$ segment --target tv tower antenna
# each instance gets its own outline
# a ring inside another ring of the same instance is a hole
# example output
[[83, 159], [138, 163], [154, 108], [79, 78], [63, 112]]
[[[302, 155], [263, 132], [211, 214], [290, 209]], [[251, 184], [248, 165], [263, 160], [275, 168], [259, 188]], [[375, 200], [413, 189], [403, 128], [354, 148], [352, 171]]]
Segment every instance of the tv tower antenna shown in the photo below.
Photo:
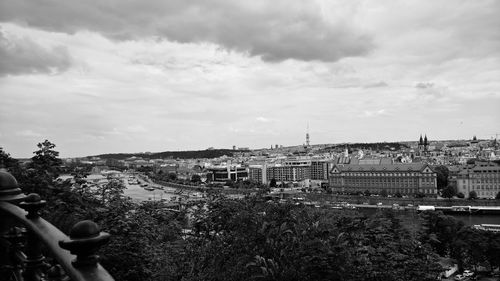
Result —
[[307, 123], [307, 127], [306, 138], [306, 146], [308, 147], [310, 146], [310, 142], [309, 129], [309, 123]]

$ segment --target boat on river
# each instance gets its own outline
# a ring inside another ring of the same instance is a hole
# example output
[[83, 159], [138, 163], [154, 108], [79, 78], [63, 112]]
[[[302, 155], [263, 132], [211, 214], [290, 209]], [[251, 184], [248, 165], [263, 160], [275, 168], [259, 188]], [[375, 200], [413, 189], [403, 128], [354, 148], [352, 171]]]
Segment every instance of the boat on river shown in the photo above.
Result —
[[500, 232], [500, 224], [481, 224], [477, 225], [473, 225], [473, 228], [480, 230], [482, 230], [494, 232]]

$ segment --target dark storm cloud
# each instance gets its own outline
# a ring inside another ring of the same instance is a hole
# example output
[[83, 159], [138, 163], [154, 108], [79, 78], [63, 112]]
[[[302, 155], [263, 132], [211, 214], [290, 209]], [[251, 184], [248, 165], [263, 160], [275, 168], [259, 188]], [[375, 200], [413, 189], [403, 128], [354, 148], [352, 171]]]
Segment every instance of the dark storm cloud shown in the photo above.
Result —
[[0, 3], [0, 21], [10, 21], [47, 30], [71, 33], [81, 30], [89, 30], [98, 32], [110, 38], [119, 39], [135, 39], [151, 36], [157, 36], [180, 42], [210, 42], [254, 56], [259, 56], [268, 61], [281, 61], [286, 59], [336, 61], [344, 57], [365, 55], [373, 48], [372, 38], [354, 25], [343, 19], [325, 19], [319, 7], [308, 1], [301, 2], [277, 1], [180, 1], [167, 1], [161, 0], [145, 1], [49, 1], [7, 0]]
[[6, 36], [6, 34], [0, 30], [0, 76], [33, 73], [58, 73], [64, 71], [70, 67], [71, 63], [71, 59], [65, 47], [60, 46], [49, 49], [44, 48], [28, 38], [18, 38], [11, 36]]

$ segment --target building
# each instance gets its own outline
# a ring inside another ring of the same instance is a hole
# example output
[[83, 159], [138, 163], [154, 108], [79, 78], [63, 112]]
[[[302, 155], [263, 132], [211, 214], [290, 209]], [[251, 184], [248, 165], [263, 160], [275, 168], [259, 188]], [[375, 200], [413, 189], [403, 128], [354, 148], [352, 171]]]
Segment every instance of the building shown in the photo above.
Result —
[[310, 178], [312, 180], [321, 180], [328, 181], [329, 167], [330, 166], [328, 161], [324, 160], [314, 160], [312, 161], [311, 162], [311, 166], [310, 173], [311, 171]]
[[250, 165], [248, 169], [248, 176], [250, 180], [256, 181], [267, 185], [273, 178], [278, 182], [297, 182], [305, 180], [315, 180], [327, 182], [328, 180], [328, 176], [329, 162], [325, 160], [295, 159], [286, 159], [283, 163], [279, 164], [255, 165]]
[[247, 168], [239, 165], [229, 165], [225, 166], [219, 166], [211, 167], [207, 168], [207, 177], [210, 181], [219, 182], [224, 182], [230, 180], [235, 181], [248, 179], [248, 173]]
[[278, 182], [296, 182], [301, 181], [306, 179], [310, 179], [311, 162], [306, 160], [293, 160], [285, 162], [284, 164], [278, 164], [266, 167], [266, 177], [269, 182], [273, 178]]
[[250, 165], [248, 168], [248, 179], [253, 181], [261, 183], [266, 184], [268, 183], [266, 175], [267, 175], [266, 170], [266, 166], [265, 164], [263, 165]]
[[334, 192], [343, 192], [356, 193], [368, 191], [371, 193], [380, 193], [383, 189], [389, 194], [393, 194], [412, 195], [420, 192], [428, 196], [435, 196], [437, 193], [437, 175], [430, 166], [424, 163], [412, 163], [410, 164], [396, 163], [385, 164], [381, 159], [372, 159], [368, 161], [360, 160], [356, 163], [342, 164], [334, 164], [330, 171], [329, 181], [329, 185]]
[[455, 176], [456, 180], [457, 192], [462, 192], [466, 197], [472, 191], [476, 192], [478, 198], [495, 198], [500, 190], [500, 164], [494, 162], [482, 161], [476, 161], [475, 164], [462, 167]]

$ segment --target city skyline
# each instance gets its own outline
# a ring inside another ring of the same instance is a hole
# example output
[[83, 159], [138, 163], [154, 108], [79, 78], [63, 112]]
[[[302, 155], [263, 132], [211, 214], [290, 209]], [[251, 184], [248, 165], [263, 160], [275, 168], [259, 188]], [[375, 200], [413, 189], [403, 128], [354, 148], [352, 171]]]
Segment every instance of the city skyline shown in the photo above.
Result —
[[14, 157], [31, 157], [37, 143], [47, 139], [56, 144], [61, 157], [75, 157], [119, 152], [201, 150], [208, 147], [225, 148], [238, 147], [265, 148], [273, 144], [288, 146], [304, 144], [307, 126], [312, 144], [350, 142], [417, 141], [420, 134], [427, 134], [430, 140], [479, 138], [490, 139], [500, 133], [500, 32], [500, 1], [386, 1], [382, 2], [366, 1], [255, 1], [163, 1], [117, 3], [113, 1], [76, 3], [58, 2], [0, 1], [0, 146]]

